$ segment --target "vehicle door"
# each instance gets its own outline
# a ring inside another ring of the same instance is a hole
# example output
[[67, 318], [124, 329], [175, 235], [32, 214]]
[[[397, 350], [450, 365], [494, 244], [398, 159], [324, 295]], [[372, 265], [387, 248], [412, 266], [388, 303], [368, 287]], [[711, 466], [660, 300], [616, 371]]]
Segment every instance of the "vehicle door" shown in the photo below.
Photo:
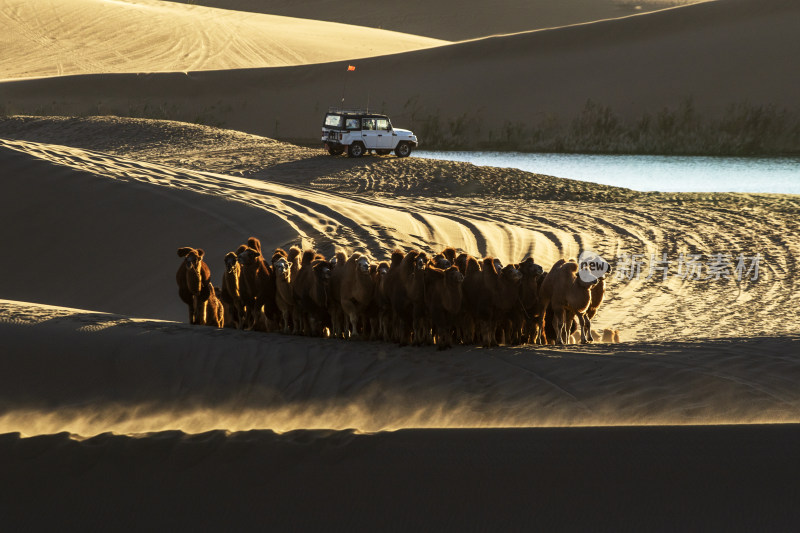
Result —
[[376, 128], [377, 127], [375, 118], [366, 118], [362, 118], [362, 139], [366, 149], [378, 149], [378, 132]]
[[351, 118], [353, 117], [345, 119], [345, 130], [346, 130], [343, 134], [343, 144], [348, 145], [354, 140], [361, 140], [361, 122], [359, 118]]
[[393, 133], [391, 130], [390, 121], [386, 118], [376, 118], [377, 144], [377, 149], [394, 149], [396, 146], [396, 137], [393, 139]]

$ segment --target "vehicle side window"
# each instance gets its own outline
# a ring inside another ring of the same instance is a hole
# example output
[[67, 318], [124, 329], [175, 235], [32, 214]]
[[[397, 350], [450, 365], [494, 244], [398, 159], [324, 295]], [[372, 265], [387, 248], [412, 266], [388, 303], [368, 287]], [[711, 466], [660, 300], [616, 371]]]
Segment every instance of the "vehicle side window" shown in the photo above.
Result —
[[377, 124], [377, 128], [376, 129], [385, 131], [389, 129], [389, 123], [388, 119], [378, 119], [376, 120]]
[[359, 128], [359, 120], [356, 118], [348, 118], [346, 121], [346, 129], [351, 130], [358, 130]]
[[326, 115], [324, 124], [328, 127], [340, 127], [342, 118], [340, 115], [330, 114]]
[[362, 119], [362, 129], [365, 130], [375, 130], [376, 128], [376, 119], [369, 118], [366, 118]]

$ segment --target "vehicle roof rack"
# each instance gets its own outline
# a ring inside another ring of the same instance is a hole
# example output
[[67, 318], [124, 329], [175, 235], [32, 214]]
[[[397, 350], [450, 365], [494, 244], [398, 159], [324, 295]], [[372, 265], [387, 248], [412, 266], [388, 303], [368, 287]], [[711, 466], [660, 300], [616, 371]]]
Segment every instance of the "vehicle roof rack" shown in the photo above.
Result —
[[328, 108], [328, 113], [354, 114], [370, 114], [369, 108], [342, 108], [340, 107], [332, 106]]

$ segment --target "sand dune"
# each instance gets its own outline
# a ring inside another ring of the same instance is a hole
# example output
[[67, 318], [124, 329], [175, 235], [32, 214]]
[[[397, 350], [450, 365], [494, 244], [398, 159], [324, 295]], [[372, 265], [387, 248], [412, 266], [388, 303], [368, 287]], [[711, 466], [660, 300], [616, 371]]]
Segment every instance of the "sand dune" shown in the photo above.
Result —
[[593, 426], [800, 422], [800, 397], [796, 385], [800, 372], [797, 335], [612, 344], [558, 348], [516, 347], [489, 349], [458, 347], [446, 352], [374, 342], [350, 342], [208, 328], [4, 300], [0, 302], [0, 330], [5, 340], [0, 370], [0, 433], [15, 431], [28, 435], [65, 432], [88, 436], [106, 432], [133, 434], [176, 429], [193, 434], [218, 429], [237, 431], [266, 427], [281, 432], [299, 429], [354, 429], [364, 432], [413, 428]]
[[697, 2], [689, 0], [647, 0], [635, 2], [624, 0], [564, 0], [557, 2], [542, 0], [500, 0], [493, 2], [475, 2], [468, 4], [458, 0], [441, 0], [434, 2], [419, 0], [373, 3], [366, 10], [359, 0], [352, 2], [337, 0], [308, 0], [301, 2], [289, 2], [278, 0], [196, 0], [191, 3], [226, 9], [329, 21], [386, 29], [454, 41], [507, 33], [562, 26], [618, 17]]
[[[211, 528], [356, 529], [473, 530], [630, 530], [632, 522], [649, 530], [740, 529], [794, 530], [800, 521], [795, 502], [797, 424], [725, 426], [722, 422], [799, 422], [800, 402], [796, 384], [800, 376], [796, 335], [556, 348], [457, 348], [447, 353], [375, 343], [337, 341], [214, 329], [93, 312], [0, 300], [0, 434], [1, 499], [7, 506], [2, 523], [12, 529], [94, 527], [128, 530], [158, 526]], [[642, 426], [669, 422], [692, 427]], [[575, 427], [608, 423], [617, 427]]]
[[0, 4], [0, 47], [4, 50], [0, 62], [0, 79], [37, 77], [97, 73], [192, 71], [278, 66], [325, 62], [387, 54], [445, 44], [439, 40], [349, 25], [262, 14], [245, 13], [153, 0], [137, 0], [113, 2], [98, 0], [3, 0]]
[[794, 487], [799, 472], [794, 444], [800, 436], [799, 426], [740, 426], [736, 427], [459, 430], [410, 430], [372, 435], [325, 431], [301, 431], [278, 435], [266, 430], [229, 434], [219, 431], [192, 436], [173, 431], [136, 437], [107, 434], [79, 441], [62, 434], [20, 439], [15, 435], [0, 436], [0, 467], [7, 482], [0, 486], [0, 496], [8, 507], [4, 522], [12, 529], [207, 529], [483, 531], [492, 530], [631, 531], [643, 528], [652, 531], [793, 531], [800, 525]]
[[[217, 174], [176, 169], [68, 147], [0, 140], [0, 161], [9, 174], [3, 183], [9, 192], [0, 205], [4, 221], [0, 236], [9, 249], [22, 250], [48, 234], [56, 241], [48, 253], [70, 258], [55, 276], [48, 276], [49, 266], [19, 272], [11, 262], [0, 273], [0, 291], [8, 297], [133, 314], [138, 316], [182, 320], [186, 312], [184, 305], [172, 297], [176, 291], [174, 272], [180, 263], [175, 251], [184, 244], [206, 249], [212, 269], [222, 265], [221, 258], [252, 235], [260, 236], [266, 248], [302, 243], [332, 255], [336, 246], [352, 251], [362, 250], [384, 260], [395, 246], [442, 248], [450, 244], [477, 254], [491, 254], [501, 257], [520, 257], [532, 253], [552, 263], [558, 254], [551, 241], [540, 233], [492, 221], [483, 216], [465, 217], [407, 205], [387, 207], [379, 202], [305, 188]], [[172, 295], [165, 298], [155, 297], [158, 293]]]
[[[521, 127], [523, 139], [533, 142], [531, 127], [567, 128], [585, 108], [588, 99], [609, 107], [622, 119], [635, 120], [648, 112], [652, 117], [665, 107], [674, 109], [691, 98], [694, 116], [722, 118], [734, 103], [748, 102], [753, 108], [772, 105], [797, 112], [796, 86], [800, 86], [800, 73], [794, 68], [794, 51], [800, 47], [800, 8], [791, 0], [729, 0], [688, 6], [617, 20], [481, 40], [408, 53], [361, 60], [348, 83], [346, 104], [367, 104], [390, 113], [396, 126], [414, 128], [424, 143], [442, 140], [461, 146], [506, 142]], [[83, 76], [1, 83], [2, 100], [7, 113], [96, 114], [132, 115], [206, 122], [278, 138], [316, 140], [324, 109], [341, 99], [343, 62], [282, 68], [174, 74]], [[587, 126], [575, 134], [603, 138], [595, 131], [603, 114], [586, 116]], [[746, 118], [734, 114], [730, 128], [745, 128]], [[538, 133], [549, 136], [547, 128]]]
[[[42, 279], [49, 265], [19, 271], [13, 260], [2, 265], [0, 292], [5, 298], [120, 313], [134, 316], [184, 321], [186, 312], [175, 294], [174, 273], [179, 262], [174, 249], [187, 244], [206, 248], [214, 279], [219, 279], [223, 256], [252, 234], [261, 238], [266, 248], [301, 242], [331, 255], [336, 245], [384, 259], [395, 245], [435, 251], [450, 243], [477, 255], [494, 254], [505, 262], [520, 261], [527, 252], [548, 269], [558, 257], [575, 257], [582, 249], [592, 249], [615, 261], [622, 254], [643, 254], [642, 276], [630, 271], [614, 279], [595, 327], [621, 329], [624, 340], [660, 340], [795, 333], [796, 316], [792, 295], [799, 289], [794, 275], [800, 255], [799, 201], [792, 195], [757, 195], [649, 194], [504, 169], [428, 160], [369, 157], [354, 161], [234, 132], [167, 122], [89, 119], [11, 119], [0, 123], [4, 135], [32, 140], [1, 140], [0, 158], [10, 172], [5, 185], [14, 193], [3, 198], [2, 240], [13, 250], [24, 250], [48, 234], [62, 255], [73, 258], [63, 279]], [[701, 253], [706, 264], [714, 253], [730, 254], [735, 267], [737, 255], [761, 255], [759, 279], [683, 279], [676, 276], [679, 254]], [[657, 270], [648, 280], [650, 255], [667, 253], [669, 277], [663, 282]], [[90, 145], [103, 137], [106, 153], [44, 143]], [[118, 295], [114, 290], [134, 277], [139, 284]], [[59, 193], [42, 197], [41, 190], [50, 188]], [[102, 292], [89, 289], [94, 283], [104, 283]], [[184, 136], [186, 143], [169, 141]]]
[[[642, 193], [518, 171], [447, 162], [375, 156], [352, 160], [241, 132], [176, 122], [118, 118], [0, 118], [0, 473], [0, 529], [211, 529], [669, 531], [798, 530], [796, 449], [800, 412], [797, 312], [800, 198], [788, 195]], [[631, 118], [692, 98], [692, 113], [721, 116], [732, 101], [797, 109], [800, 9], [790, 0], [723, 0], [635, 17], [392, 54], [441, 44], [434, 40], [376, 30], [146, 0], [0, 1], [0, 78], [43, 75], [51, 78], [0, 82], [0, 116], [16, 112], [137, 115], [228, 125], [278, 138], [314, 138], [325, 107], [340, 99], [343, 67], [358, 37], [382, 41], [349, 78], [348, 102], [370, 102], [430, 139], [450, 137], [463, 145], [513, 136], [516, 122], [568, 121], [592, 98]], [[446, 245], [511, 262], [531, 253], [544, 266], [590, 248], [617, 266], [594, 327], [620, 329], [624, 343], [551, 347], [454, 348], [450, 351], [189, 326], [174, 283], [178, 246], [204, 247], [216, 282], [224, 255], [252, 234], [268, 249], [297, 243], [331, 254], [337, 247], [385, 258], [394, 246], [434, 251]], [[627, 276], [619, 255], [666, 253], [673, 262], [681, 254], [761, 255], [758, 279]], [[481, 21], [482, 5], [455, 17], [464, 32], [504, 27], [521, 7], [509, 2], [502, 16]], [[440, 31], [444, 2], [422, 17]], [[422, 26], [416, 11], [392, 28]], [[320, 48], [317, 40], [333, 37], [337, 46]], [[744, 117], [764, 129], [763, 114]]]

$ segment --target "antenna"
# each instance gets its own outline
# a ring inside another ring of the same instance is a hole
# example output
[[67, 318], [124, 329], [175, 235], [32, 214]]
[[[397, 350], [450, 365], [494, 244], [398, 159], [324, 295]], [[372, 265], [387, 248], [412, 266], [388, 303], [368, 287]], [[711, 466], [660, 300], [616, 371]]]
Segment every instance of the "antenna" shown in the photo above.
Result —
[[347, 74], [348, 72], [355, 71], [355, 66], [349, 64], [345, 72], [344, 77], [343, 89], [341, 101], [341, 106], [344, 107], [345, 95], [346, 90]]

